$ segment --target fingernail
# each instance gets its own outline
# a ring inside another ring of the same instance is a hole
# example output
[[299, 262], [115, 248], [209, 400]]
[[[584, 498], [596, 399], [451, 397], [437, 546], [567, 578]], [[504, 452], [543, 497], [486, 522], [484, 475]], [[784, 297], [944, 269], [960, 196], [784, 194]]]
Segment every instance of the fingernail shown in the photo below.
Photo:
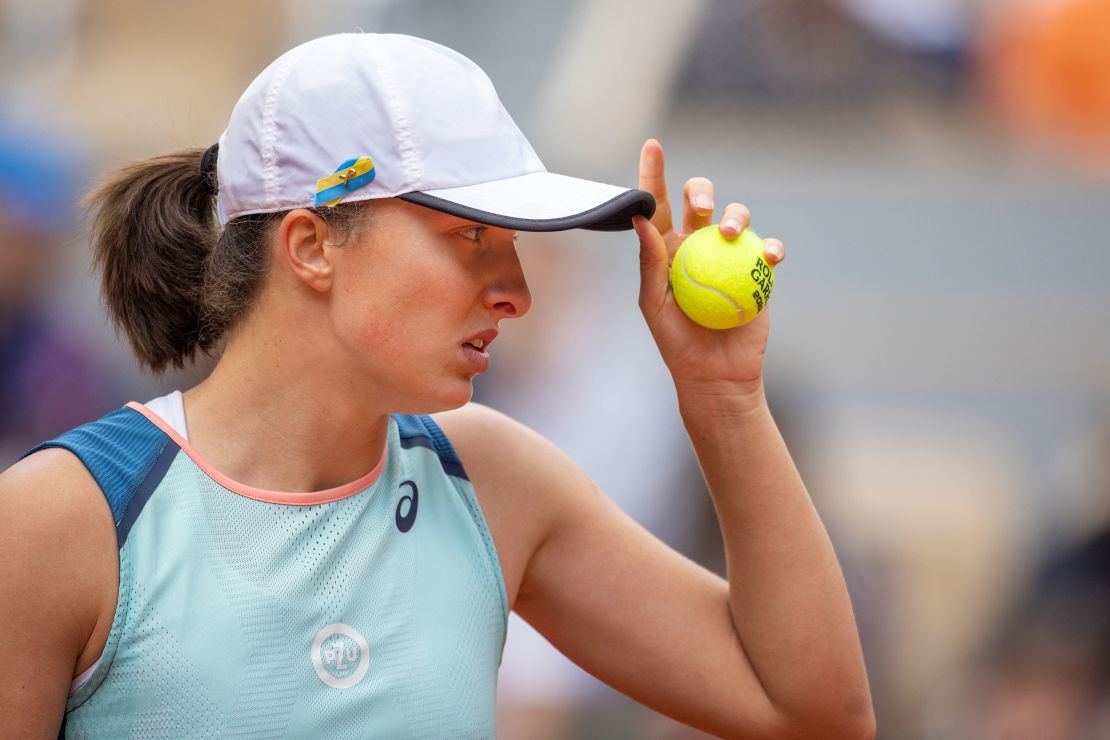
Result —
[[783, 247], [776, 242], [765, 243], [765, 251], [773, 255], [777, 260], [781, 260], [784, 255]]
[[708, 194], [700, 194], [695, 196], [694, 203], [695, 207], [702, 210], [712, 210], [714, 206], [713, 200]]
[[741, 230], [741, 226], [739, 221], [736, 219], [730, 218], [724, 220], [721, 225], [722, 228], [727, 229], [731, 229], [739, 234]]

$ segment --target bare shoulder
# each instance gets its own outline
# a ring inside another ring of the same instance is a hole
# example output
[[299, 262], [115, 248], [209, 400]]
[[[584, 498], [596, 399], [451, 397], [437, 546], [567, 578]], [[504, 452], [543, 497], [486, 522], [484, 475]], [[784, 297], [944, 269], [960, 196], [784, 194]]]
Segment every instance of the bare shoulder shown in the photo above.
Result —
[[528, 564], [533, 555], [568, 508], [567, 492], [581, 491], [591, 484], [578, 467], [556, 445], [525, 425], [500, 412], [477, 403], [471, 403], [458, 409], [433, 415], [455, 448], [472, 483], [497, 547], [510, 600], [513, 604]]
[[26, 678], [19, 686], [11, 685], [0, 693], [0, 717], [7, 702], [34, 699], [29, 705], [61, 707], [71, 678], [84, 662], [90, 665], [101, 652], [104, 640], [95, 645], [98, 634], [106, 638], [112, 615], [118, 579], [114, 528], [109, 508], [94, 479], [77, 457], [65, 450], [49, 448], [29, 456], [0, 475], [0, 576], [0, 646], [14, 673]]
[[488, 487], [488, 493], [498, 496], [511, 495], [522, 505], [526, 505], [537, 518], [547, 521], [562, 508], [560, 502], [552, 499], [561, 491], [573, 490], [586, 476], [560, 448], [537, 432], [501, 412], [477, 403], [470, 403], [463, 407], [434, 417], [447, 434], [472, 479], [477, 478]]
[[[75, 455], [61, 448], [45, 448], [19, 461], [0, 474], [0, 490], [6, 494], [5, 501], [12, 505], [26, 495], [28, 490], [38, 487], [49, 486], [54, 490], [60, 491], [83, 487], [95, 488], [96, 484], [84, 465]], [[55, 497], [44, 497], [43, 503], [47, 503]]]
[[466, 455], [468, 462], [476, 466], [498, 470], [501, 474], [511, 476], [521, 475], [532, 476], [544, 472], [555, 472], [570, 461], [559, 448], [540, 434], [503, 413], [478, 403], [470, 403], [460, 408], [434, 415], [435, 420], [440, 424], [461, 456]]
[[0, 531], [9, 536], [48, 523], [60, 534], [66, 524], [84, 523], [95, 512], [106, 513], [107, 507], [96, 483], [80, 459], [66, 450], [58, 448], [47, 448], [25, 458], [0, 474]]
[[12, 577], [0, 579], [2, 589], [33, 572], [41, 581], [35, 589], [36, 594], [73, 602], [75, 606], [72, 616], [84, 622], [98, 610], [89, 608], [90, 604], [102, 604], [103, 574], [110, 574], [114, 593], [118, 572], [114, 524], [109, 507], [96, 482], [80, 460], [70, 452], [57, 448], [47, 448], [27, 457], [0, 475], [0, 549], [14, 556], [0, 559], [0, 570]]

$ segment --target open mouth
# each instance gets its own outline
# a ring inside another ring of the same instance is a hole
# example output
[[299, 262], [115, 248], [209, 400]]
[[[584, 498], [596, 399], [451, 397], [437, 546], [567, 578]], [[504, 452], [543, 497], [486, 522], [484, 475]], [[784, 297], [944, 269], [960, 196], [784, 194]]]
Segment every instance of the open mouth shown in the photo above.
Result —
[[472, 347], [478, 351], [481, 352], [486, 344], [485, 341], [479, 338], [468, 342], [464, 343], [464, 346], [468, 346]]

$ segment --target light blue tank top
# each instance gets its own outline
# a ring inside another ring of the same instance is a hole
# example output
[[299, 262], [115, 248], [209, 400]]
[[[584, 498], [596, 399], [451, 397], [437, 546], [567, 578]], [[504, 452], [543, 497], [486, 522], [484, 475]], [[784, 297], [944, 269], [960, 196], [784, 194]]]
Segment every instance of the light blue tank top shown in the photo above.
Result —
[[121, 581], [115, 615], [103, 654], [68, 699], [64, 736], [80, 738], [484, 738], [493, 737], [496, 684], [508, 613], [504, 582], [490, 533], [460, 460], [438, 426], [427, 416], [392, 416], [382, 465], [357, 482], [294, 502], [241, 486], [211, 469], [185, 439], [148, 408], [133, 403], [31, 450], [60, 446], [78, 455], [100, 485], [117, 525]]

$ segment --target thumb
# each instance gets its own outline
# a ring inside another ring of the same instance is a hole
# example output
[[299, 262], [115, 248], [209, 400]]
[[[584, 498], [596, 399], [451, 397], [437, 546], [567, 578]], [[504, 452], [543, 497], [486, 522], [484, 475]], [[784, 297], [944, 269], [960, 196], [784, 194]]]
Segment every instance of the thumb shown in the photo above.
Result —
[[652, 318], [664, 305], [669, 283], [669, 262], [667, 249], [664, 240], [655, 226], [643, 216], [633, 216], [633, 226], [639, 238], [640, 244], [640, 264], [641, 278], [639, 298], [639, 305], [646, 318]]

